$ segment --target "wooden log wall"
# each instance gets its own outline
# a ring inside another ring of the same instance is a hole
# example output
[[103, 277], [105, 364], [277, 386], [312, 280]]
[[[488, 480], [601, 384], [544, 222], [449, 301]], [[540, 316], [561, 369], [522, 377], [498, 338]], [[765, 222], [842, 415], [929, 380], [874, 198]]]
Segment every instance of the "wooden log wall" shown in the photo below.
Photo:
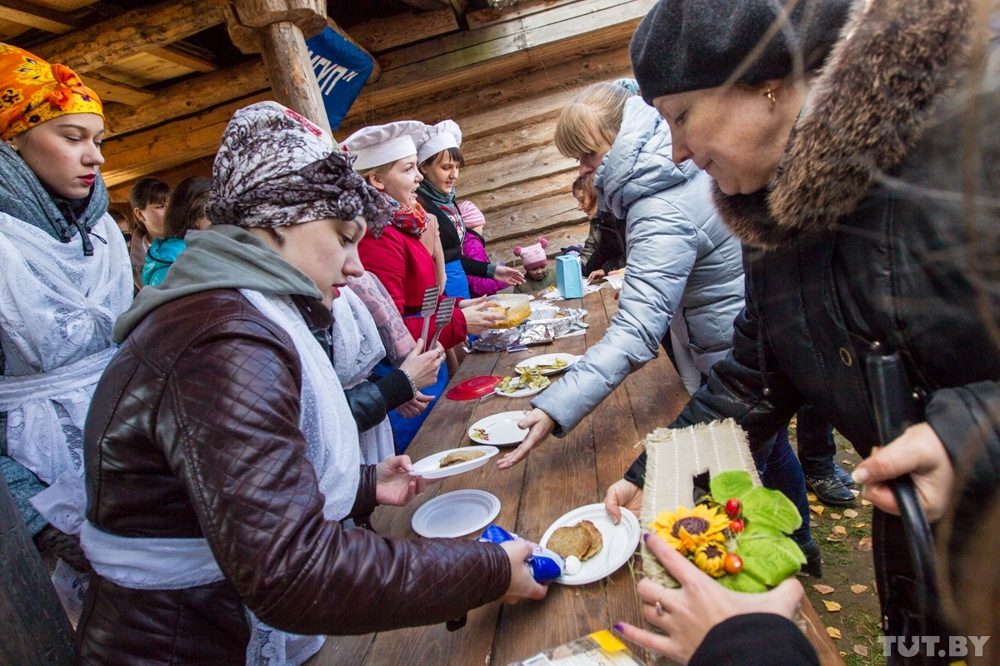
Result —
[[[507, 12], [470, 12], [467, 23], [478, 28], [450, 33], [410, 46], [400, 46], [399, 21], [359, 26], [354, 37], [375, 52], [381, 43], [391, 46], [378, 56], [384, 70], [380, 81], [366, 87], [335, 135], [341, 140], [362, 126], [410, 118], [432, 123], [451, 117], [462, 127], [467, 164], [458, 181], [458, 196], [478, 204], [487, 218], [485, 236], [491, 260], [514, 263], [513, 246], [533, 244], [539, 236], [547, 237], [550, 257], [562, 247], [582, 243], [589, 231], [585, 215], [578, 211], [570, 190], [578, 165], [559, 154], [552, 143], [557, 114], [588, 84], [630, 75], [627, 45], [635, 26], [653, 0], [547, 0]], [[105, 173], [111, 187], [112, 201], [122, 206], [134, 181], [145, 174], [159, 177], [172, 185], [193, 174], [210, 175], [211, 157], [225, 124], [237, 108], [272, 96], [270, 91], [263, 91], [183, 119], [107, 141]], [[452, 30], [454, 24], [443, 14], [429, 18], [421, 25], [428, 30]], [[151, 174], [150, 163], [159, 163], [165, 168]], [[146, 110], [133, 108], [133, 118]]]

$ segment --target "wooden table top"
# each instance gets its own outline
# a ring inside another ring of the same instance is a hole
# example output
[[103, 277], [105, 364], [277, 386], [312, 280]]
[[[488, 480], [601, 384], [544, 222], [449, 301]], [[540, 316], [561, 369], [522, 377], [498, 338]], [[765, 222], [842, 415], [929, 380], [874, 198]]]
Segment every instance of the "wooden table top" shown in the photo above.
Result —
[[[536, 542], [556, 519], [577, 507], [602, 501], [607, 487], [620, 478], [639, 452], [636, 443], [654, 428], [668, 426], [687, 401], [689, 395], [664, 353], [630, 376], [565, 438], [547, 438], [522, 464], [500, 472], [493, 461], [476, 470], [434, 484], [406, 507], [379, 507], [372, 520], [379, 534], [417, 538], [410, 525], [413, 513], [424, 503], [442, 493], [463, 489], [482, 489], [500, 498], [501, 511], [493, 523]], [[346, 665], [484, 665], [503, 666], [622, 621], [642, 626], [642, 618], [631, 565], [626, 565], [604, 580], [586, 586], [551, 585], [544, 601], [523, 601], [510, 607], [495, 603], [470, 611], [466, 627], [450, 633], [443, 624], [359, 636], [329, 637], [322, 651], [305, 663], [309, 666]], [[447, 388], [477, 375], [512, 375], [515, 364], [534, 355], [555, 352], [582, 354], [601, 339], [618, 307], [614, 291], [606, 289], [561, 305], [587, 308], [587, 335], [567, 338], [517, 353], [477, 353], [468, 355]], [[509, 398], [492, 394], [470, 402], [440, 399], [406, 452], [415, 462], [437, 451], [472, 444], [466, 433], [471, 424], [493, 414], [530, 407], [531, 397]], [[808, 601], [803, 604], [809, 635], [824, 665], [844, 663]], [[644, 651], [630, 644], [635, 655], [652, 663]], [[503, 446], [500, 455], [512, 449]]]

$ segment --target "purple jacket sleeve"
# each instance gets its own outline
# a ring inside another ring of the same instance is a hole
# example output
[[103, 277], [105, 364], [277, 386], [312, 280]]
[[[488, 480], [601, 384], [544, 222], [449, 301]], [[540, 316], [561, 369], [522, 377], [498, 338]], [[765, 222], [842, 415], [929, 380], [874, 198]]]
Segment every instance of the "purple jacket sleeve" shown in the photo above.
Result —
[[[491, 295], [507, 287], [507, 284], [494, 279], [467, 276], [470, 293], [473, 298], [485, 295]], [[471, 232], [466, 234], [463, 246], [463, 254], [467, 257], [486, 262], [490, 262], [481, 239], [477, 234]]]

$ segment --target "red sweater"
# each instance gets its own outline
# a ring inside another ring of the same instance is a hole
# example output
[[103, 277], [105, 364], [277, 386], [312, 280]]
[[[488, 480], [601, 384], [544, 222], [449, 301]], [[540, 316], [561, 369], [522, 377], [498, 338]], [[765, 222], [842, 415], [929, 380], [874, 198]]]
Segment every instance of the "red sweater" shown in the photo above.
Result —
[[[417, 237], [402, 232], [391, 226], [386, 228], [377, 241], [368, 231], [359, 244], [358, 251], [363, 266], [378, 277], [392, 298], [407, 327], [414, 339], [418, 339], [422, 331], [423, 322], [419, 314], [422, 306], [424, 293], [427, 288], [436, 285], [434, 260]], [[442, 330], [439, 342], [446, 348], [454, 347], [466, 339], [466, 321], [460, 309], [456, 307], [450, 324]], [[428, 337], [433, 337], [435, 326], [433, 315], [430, 320]]]

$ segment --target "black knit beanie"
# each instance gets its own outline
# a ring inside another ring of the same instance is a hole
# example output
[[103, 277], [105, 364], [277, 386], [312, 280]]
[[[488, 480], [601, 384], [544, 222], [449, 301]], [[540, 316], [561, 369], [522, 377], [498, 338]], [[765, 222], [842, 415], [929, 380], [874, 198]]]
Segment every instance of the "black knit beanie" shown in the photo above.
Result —
[[831, 50], [849, 16], [853, 0], [695, 0], [660, 0], [641, 22], [632, 39], [630, 49], [632, 68], [646, 102], [650, 103], [658, 96], [722, 86], [759, 44], [787, 7], [791, 7], [788, 20], [744, 69], [737, 82], [749, 84], [783, 78], [793, 72], [795, 52], [801, 52], [804, 70], [808, 71], [820, 65]]

